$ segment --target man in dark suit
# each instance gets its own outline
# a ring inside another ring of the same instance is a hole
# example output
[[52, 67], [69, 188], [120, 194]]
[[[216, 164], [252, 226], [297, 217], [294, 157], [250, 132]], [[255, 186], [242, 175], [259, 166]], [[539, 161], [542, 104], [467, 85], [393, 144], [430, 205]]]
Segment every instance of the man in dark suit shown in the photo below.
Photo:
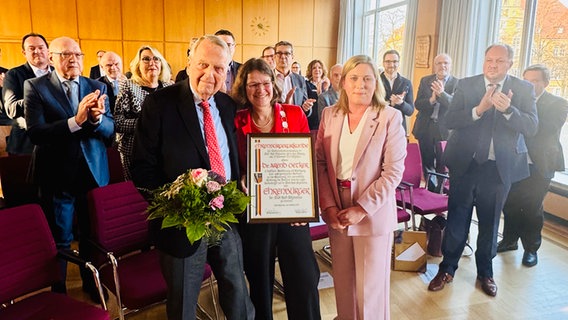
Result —
[[97, 79], [106, 84], [107, 88], [107, 92], [110, 111], [111, 109], [111, 114], [114, 114], [114, 109], [116, 100], [119, 90], [119, 82], [126, 79], [122, 72], [123, 66], [121, 57], [117, 53], [110, 51], [105, 52], [100, 61], [104, 71], [106, 75]]
[[230, 60], [228, 68], [224, 88], [220, 91], [230, 94], [234, 80], [236, 79], [238, 71], [241, 66], [241, 63], [234, 61], [233, 58], [235, 51], [236, 47], [236, 43], [234, 35], [229, 30], [221, 29], [214, 34], [225, 42], [229, 48], [230, 52]]
[[97, 53], [97, 58], [98, 64], [96, 65], [91, 67], [90, 72], [89, 78], [94, 79], [98, 79], [103, 76], [105, 76], [105, 73], [103, 68], [101, 64], [100, 64], [102, 56], [103, 56], [106, 51], [102, 50], [98, 50]]
[[7, 152], [12, 155], [27, 154], [31, 154], [33, 150], [33, 145], [26, 134], [26, 122], [24, 118], [24, 81], [26, 80], [44, 75], [50, 72], [53, 68], [49, 66], [48, 55], [48, 45], [46, 40], [41, 34], [31, 33], [24, 36], [22, 40], [22, 52], [26, 58], [26, 63], [8, 71], [5, 77], [3, 90], [4, 110], [8, 117], [12, 119], [12, 129], [7, 144]]
[[483, 291], [490, 296], [497, 295], [497, 287], [493, 278], [492, 259], [496, 255], [498, 227], [501, 212], [511, 184], [528, 176], [527, 149], [524, 138], [536, 135], [538, 124], [533, 85], [529, 83], [507, 74], [513, 63], [513, 51], [510, 46], [503, 44], [494, 44], [487, 48], [483, 65], [483, 74], [459, 80], [449, 111], [446, 116], [446, 123], [449, 129], [453, 130], [446, 147], [444, 159], [450, 171], [451, 190], [449, 194], [447, 224], [442, 245], [443, 260], [440, 265], [438, 273], [430, 283], [428, 289], [434, 292], [443, 289], [446, 284], [452, 281], [468, 236], [474, 206], [475, 206], [479, 229], [476, 254], [477, 277]]
[[[436, 161], [440, 155], [436, 155], [436, 144], [440, 141], [447, 140], [449, 132], [445, 124], [445, 116], [451, 103], [458, 79], [450, 75], [452, 62], [449, 55], [445, 54], [440, 54], [434, 58], [434, 74], [422, 78], [420, 82], [415, 106], [418, 112], [412, 132], [415, 137], [419, 142], [424, 177], [428, 178], [427, 172], [436, 172], [438, 167]], [[431, 175], [428, 184], [429, 191], [438, 191], [437, 181], [436, 176]]]
[[[132, 177], [135, 184], [143, 190], [153, 190], [174, 180], [189, 169], [203, 168], [208, 170], [220, 165], [219, 153], [222, 159], [222, 170], [230, 181], [239, 179], [238, 158], [234, 122], [236, 104], [230, 97], [219, 91], [224, 82], [230, 56], [229, 49], [224, 41], [216, 36], [204, 36], [197, 41], [192, 48], [188, 62], [189, 80], [180, 82], [149, 95], [144, 102], [135, 135], [132, 169]], [[190, 244], [183, 230], [172, 228], [160, 229], [161, 220], [152, 220], [151, 230], [160, 254], [161, 268], [168, 287], [167, 308], [168, 319], [195, 319], [196, 306], [206, 260], [211, 266], [219, 286], [220, 305], [228, 319], [253, 319], [255, 312], [247, 290], [243, 269], [242, 244], [235, 224], [225, 233], [220, 244], [208, 248], [207, 241], [200, 241]], [[210, 110], [218, 143], [219, 152], [211, 152], [211, 148], [217, 149], [214, 142], [205, 142], [205, 111]]]
[[400, 61], [400, 54], [395, 49], [386, 51], [383, 55], [383, 63], [384, 71], [380, 75], [383, 84], [386, 92], [385, 99], [389, 104], [392, 107], [401, 111], [403, 118], [403, 126], [408, 136], [408, 129], [406, 123], [406, 116], [411, 116], [414, 111], [414, 104], [412, 83], [407, 79], [401, 76], [398, 72], [398, 68]]
[[562, 128], [566, 121], [568, 110], [568, 101], [545, 91], [550, 79], [550, 70], [543, 65], [534, 65], [527, 68], [523, 74], [524, 79], [530, 82], [534, 85], [537, 98], [537, 109], [539, 121], [539, 128], [537, 134], [533, 137], [527, 137], [526, 141], [528, 149], [530, 177], [513, 184], [503, 210], [504, 216], [503, 240], [498, 243], [497, 252], [516, 250], [518, 246], [518, 240], [520, 237], [524, 250], [522, 264], [528, 267], [534, 266], [538, 263], [537, 252], [541, 244], [541, 232], [543, 225], [543, 201], [556, 171], [564, 171], [565, 167], [562, 146], [560, 142], [560, 135]]
[[276, 78], [276, 82], [282, 90], [282, 96], [279, 102], [301, 106], [305, 113], [308, 119], [308, 123], [311, 129], [314, 123], [319, 123], [317, 108], [312, 108], [317, 100], [308, 98], [308, 93], [305, 78], [290, 71], [294, 59], [293, 46], [290, 42], [284, 41], [280, 41], [274, 46], [275, 50], [275, 57], [276, 67], [275, 72]]
[[[83, 68], [83, 55], [77, 42], [70, 38], [62, 37], [53, 40], [48, 59], [55, 68], [55, 72], [45, 76], [28, 80], [24, 84], [24, 104], [28, 135], [35, 146], [34, 177], [39, 184], [42, 200], [46, 204], [45, 209], [52, 210], [55, 221], [53, 233], [58, 248], [69, 248], [73, 239], [73, 217], [76, 212], [80, 236], [87, 236], [90, 232], [87, 199], [87, 192], [91, 189], [109, 184], [109, 173], [105, 142], [114, 132], [114, 122], [108, 110], [106, 98], [106, 88], [103, 83], [80, 76]], [[83, 289], [91, 294], [93, 299], [97, 296], [92, 275], [82, 267]], [[79, 247], [81, 256], [90, 258], [88, 242], [80, 238]], [[66, 263], [61, 263], [61, 272], [65, 281]], [[64, 283], [57, 290], [65, 291]]]

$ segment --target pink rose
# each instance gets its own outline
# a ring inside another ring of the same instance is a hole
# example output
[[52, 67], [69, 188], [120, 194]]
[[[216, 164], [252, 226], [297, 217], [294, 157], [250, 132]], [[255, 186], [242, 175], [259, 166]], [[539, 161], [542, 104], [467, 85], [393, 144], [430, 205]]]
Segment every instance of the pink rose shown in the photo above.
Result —
[[214, 181], [208, 181], [206, 185], [207, 191], [208, 193], [212, 193], [220, 190], [221, 189], [221, 185], [218, 182]]
[[207, 177], [208, 177], [208, 171], [204, 169], [198, 168], [200, 169], [195, 169], [191, 170], [191, 178], [193, 183], [199, 187], [201, 187], [204, 183], [205, 182]]
[[213, 209], [212, 210], [222, 209], [224, 206], [224, 196], [222, 195], [220, 195], [216, 197], [209, 202], [209, 206]]

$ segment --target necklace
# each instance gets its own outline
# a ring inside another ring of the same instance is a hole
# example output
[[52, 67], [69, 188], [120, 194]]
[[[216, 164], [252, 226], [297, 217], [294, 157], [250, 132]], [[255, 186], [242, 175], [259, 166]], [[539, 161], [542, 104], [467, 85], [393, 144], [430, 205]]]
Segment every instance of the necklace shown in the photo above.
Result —
[[273, 117], [272, 117], [263, 125], [262, 126], [257, 123], [254, 119], [254, 116], [251, 115], [251, 119], [252, 119], [254, 125], [259, 129], [263, 129], [267, 127], [272, 123], [273, 119]]

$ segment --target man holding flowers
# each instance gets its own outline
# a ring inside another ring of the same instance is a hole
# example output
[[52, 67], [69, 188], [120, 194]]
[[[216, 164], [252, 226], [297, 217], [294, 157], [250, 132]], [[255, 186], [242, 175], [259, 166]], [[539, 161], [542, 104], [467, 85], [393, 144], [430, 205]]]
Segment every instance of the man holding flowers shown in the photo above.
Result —
[[[191, 169], [203, 168], [214, 171], [207, 174], [217, 178], [206, 178], [201, 170], [191, 170], [196, 179], [192, 183], [206, 183], [206, 193], [221, 192], [208, 202], [208, 208], [221, 211], [228, 202], [222, 191], [233, 184], [224, 184], [224, 178], [235, 181], [239, 178], [235, 130], [233, 122], [237, 106], [230, 97], [219, 91], [225, 80], [230, 54], [226, 43], [217, 37], [208, 35], [200, 38], [192, 47], [188, 61], [189, 80], [180, 82], [149, 95], [144, 102], [136, 131], [132, 173], [133, 182], [143, 190], [154, 190], [173, 182], [161, 195], [176, 189], [177, 178]], [[162, 229], [163, 218], [150, 220], [151, 232], [160, 254], [161, 269], [168, 287], [167, 308], [168, 319], [195, 319], [196, 308], [205, 262], [208, 261], [218, 282], [220, 304], [227, 319], [254, 319], [254, 308], [248, 294], [243, 271], [242, 246], [236, 224], [231, 223], [216, 244], [209, 246], [206, 238], [192, 242], [188, 240], [189, 231], [185, 228], [170, 227]]]

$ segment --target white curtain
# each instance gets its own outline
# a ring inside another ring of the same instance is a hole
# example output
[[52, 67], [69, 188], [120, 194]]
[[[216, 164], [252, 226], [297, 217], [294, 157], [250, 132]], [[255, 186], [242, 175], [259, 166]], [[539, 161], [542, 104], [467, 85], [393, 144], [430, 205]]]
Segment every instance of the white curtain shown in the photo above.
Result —
[[340, 10], [338, 40], [337, 59], [337, 63], [344, 63], [349, 58], [354, 55], [354, 49], [356, 45], [355, 28], [355, 23], [356, 19], [355, 12], [355, 0], [340, 0]]
[[459, 77], [463, 77], [470, 76], [481, 73], [485, 49], [497, 39], [499, 13], [501, 1], [471, 0], [453, 0], [451, 1], [443, 1], [442, 6], [440, 25], [438, 53], [447, 53], [453, 58], [453, 74]]

